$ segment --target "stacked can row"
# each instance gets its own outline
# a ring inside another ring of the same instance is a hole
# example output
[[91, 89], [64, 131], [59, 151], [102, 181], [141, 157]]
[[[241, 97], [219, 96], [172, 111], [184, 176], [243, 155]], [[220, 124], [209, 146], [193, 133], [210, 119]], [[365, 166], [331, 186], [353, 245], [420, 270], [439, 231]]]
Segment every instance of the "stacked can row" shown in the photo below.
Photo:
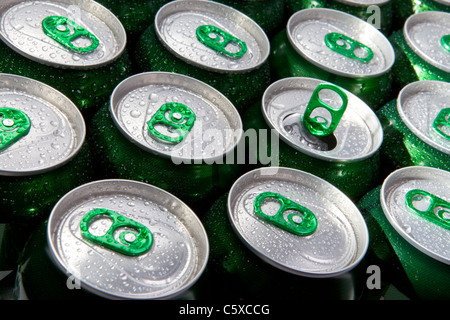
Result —
[[[276, 288], [283, 298], [363, 298], [381, 297], [383, 289], [367, 290], [365, 265], [381, 266], [391, 281], [411, 298], [448, 298], [449, 230], [449, 109], [448, 104], [450, 56], [448, 2], [430, 1], [414, 7], [409, 3], [382, 1], [363, 5], [361, 1], [232, 1], [122, 1], [55, 1], [8, 1], [0, 6], [2, 21], [1, 39], [0, 174], [2, 238], [0, 268], [17, 268], [16, 298], [102, 297], [136, 299], [177, 298], [267, 298], [265, 289]], [[394, 32], [394, 22], [402, 21], [402, 28]], [[382, 23], [377, 30], [370, 21]]]

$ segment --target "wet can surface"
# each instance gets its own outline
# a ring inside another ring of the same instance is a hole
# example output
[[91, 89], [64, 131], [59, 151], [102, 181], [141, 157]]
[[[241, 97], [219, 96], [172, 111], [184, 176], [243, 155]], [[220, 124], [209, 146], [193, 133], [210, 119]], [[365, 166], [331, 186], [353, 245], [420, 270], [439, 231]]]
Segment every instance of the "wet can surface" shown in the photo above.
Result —
[[381, 149], [381, 155], [384, 163], [393, 169], [416, 165], [424, 165], [450, 171], [450, 127], [449, 116], [450, 112], [449, 101], [450, 84], [448, 82], [427, 80], [414, 82], [404, 87], [400, 92], [397, 99], [392, 101], [378, 111], [377, 114], [382, 124], [385, 135], [383, 145]]
[[232, 155], [242, 136], [242, 122], [239, 114], [230, 101], [215, 89], [200, 81], [183, 75], [161, 72], [149, 72], [135, 75], [125, 80], [117, 86], [111, 97], [111, 102], [103, 107], [93, 119], [91, 147], [103, 169], [107, 169], [106, 176], [123, 178], [142, 181], [158, 186], [191, 204], [204, 202], [216, 192], [234, 181], [238, 169], [237, 164], [227, 155]]
[[396, 53], [397, 58], [393, 68], [394, 80], [397, 87], [401, 88], [409, 83], [422, 80], [433, 80], [450, 81], [450, 44], [450, 13], [428, 11], [415, 14], [409, 17], [402, 29], [393, 33], [390, 38]]
[[388, 101], [392, 85], [391, 69], [395, 59], [394, 50], [386, 37], [371, 25], [356, 17], [346, 13], [330, 9], [317, 8], [301, 10], [290, 17], [285, 30], [281, 32], [272, 39], [270, 60], [273, 73], [276, 78], [282, 78], [296, 76], [318, 78], [338, 85], [348, 90], [359, 97], [375, 110]]
[[270, 81], [270, 70], [267, 59], [269, 55], [270, 47], [269, 41], [263, 30], [252, 20], [242, 13], [230, 7], [211, 1], [174, 1], [162, 7], [156, 15], [154, 24], [149, 26], [141, 37], [136, 49], [136, 58], [140, 71], [162, 71], [179, 73], [195, 78], [212, 86], [223, 94], [240, 110], [245, 109], [248, 104], [259, 98]]
[[75, 3], [63, 0], [45, 1], [23, 1], [12, 0], [3, 2], [0, 6], [1, 27], [0, 31], [2, 60], [0, 64], [0, 72], [18, 74], [32, 78], [54, 87], [70, 98], [84, 113], [88, 113], [88, 109], [94, 108], [108, 97], [114, 87], [126, 76], [131, 72], [131, 63], [125, 50], [126, 42], [126, 33], [120, 21], [109, 11], [104, 7], [93, 1], [79, 1]]
[[269, 37], [278, 31], [283, 27], [285, 11], [285, 0], [221, 0], [215, 1], [232, 7], [248, 16], [256, 22], [266, 33]]
[[[262, 134], [261, 129], [269, 129], [279, 135], [279, 146], [268, 145], [268, 152], [273, 160], [269, 165], [278, 162], [280, 166], [295, 168], [309, 172], [322, 178], [336, 186], [352, 199], [357, 199], [378, 184], [380, 165], [379, 151], [383, 138], [383, 133], [380, 122], [373, 111], [360, 99], [346, 90], [318, 79], [295, 77], [279, 80], [267, 88], [262, 101], [262, 106], [254, 105], [243, 120], [247, 127], [257, 130]], [[258, 152], [259, 163], [263, 164], [261, 155], [265, 153]], [[321, 134], [317, 127], [322, 130], [326, 126], [325, 134]]]
[[204, 219], [205, 227], [210, 237], [211, 249], [211, 269], [218, 273], [212, 278], [219, 282], [220, 276], [231, 288], [236, 281], [247, 284], [242, 289], [231, 293], [234, 297], [249, 295], [253, 297], [265, 297], [268, 292], [277, 292], [275, 299], [315, 298], [354, 299], [356, 290], [354, 279], [350, 274], [362, 260], [368, 245], [368, 234], [364, 220], [354, 204], [340, 191], [325, 181], [308, 173], [290, 168], [260, 168], [246, 173], [237, 180], [222, 203], [214, 207]]
[[393, 2], [394, 14], [394, 21], [401, 27], [404, 23], [411, 15], [422, 12], [429, 11], [435, 11], [450, 12], [450, 1], [446, 0], [423, 0], [419, 1], [407, 0], [398, 0]]
[[[358, 205], [368, 221], [369, 230], [378, 230], [385, 237], [373, 237], [374, 241], [370, 245], [378, 260], [373, 261], [387, 269], [381, 271], [387, 274], [390, 270], [393, 274], [392, 280], [400, 288], [404, 289], [406, 294], [412, 299], [439, 300], [449, 298], [448, 288], [450, 279], [449, 274], [450, 266], [449, 233], [450, 187], [449, 183], [450, 173], [444, 170], [422, 166], [412, 166], [397, 170], [390, 174], [381, 186], [375, 189], [362, 199]], [[387, 255], [385, 247], [391, 252], [391, 256]]]
[[328, 8], [345, 12], [353, 15], [371, 24], [378, 29], [385, 35], [389, 35], [392, 29], [393, 5], [394, 1], [388, 0], [339, 0], [335, 1], [325, 0], [286, 0], [287, 12], [291, 15], [300, 10], [312, 8]]
[[31, 225], [46, 218], [50, 212], [51, 208], [64, 193], [87, 181], [92, 177], [92, 173], [89, 150], [85, 142], [86, 133], [85, 122], [78, 108], [66, 97], [56, 90], [40, 82], [20, 76], [1, 73], [0, 78], [0, 188], [2, 195], [0, 200], [1, 212], [1, 220], [5, 222], [19, 222]]
[[[143, 183], [127, 180], [100, 180], [83, 185], [67, 193], [55, 206], [48, 221], [44, 240], [46, 245], [24, 256], [18, 272], [20, 282], [19, 299], [52, 299], [60, 292], [67, 297], [78, 296], [112, 299], [129, 299], [138, 300], [179, 298], [188, 291], [201, 276], [208, 260], [209, 250], [208, 238], [200, 221], [192, 210], [177, 198], [163, 190]], [[37, 270], [32, 268], [41, 258], [42, 265], [49, 264], [54, 267], [42, 271], [38, 277], [31, 277]], [[52, 291], [52, 296], [46, 296], [47, 287]], [[79, 285], [71, 288], [68, 284]]]

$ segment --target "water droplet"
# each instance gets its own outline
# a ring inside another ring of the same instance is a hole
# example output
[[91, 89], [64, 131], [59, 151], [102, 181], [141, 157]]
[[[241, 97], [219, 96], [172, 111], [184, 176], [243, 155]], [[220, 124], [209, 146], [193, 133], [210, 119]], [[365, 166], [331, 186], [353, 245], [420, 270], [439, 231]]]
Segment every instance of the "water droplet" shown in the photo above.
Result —
[[141, 114], [141, 112], [137, 110], [132, 110], [130, 113], [131, 116], [135, 118], [138, 118]]

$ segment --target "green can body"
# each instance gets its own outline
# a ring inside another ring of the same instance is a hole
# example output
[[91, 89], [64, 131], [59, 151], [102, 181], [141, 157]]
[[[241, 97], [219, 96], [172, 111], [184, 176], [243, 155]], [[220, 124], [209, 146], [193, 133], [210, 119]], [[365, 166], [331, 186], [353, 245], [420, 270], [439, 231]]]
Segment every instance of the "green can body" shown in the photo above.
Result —
[[251, 18], [266, 32], [269, 37], [284, 27], [285, 9], [285, 0], [236, 0], [215, 0], [215, 1], [232, 7], [239, 11], [240, 11], [247, 15]]
[[393, 17], [393, 2], [397, 2], [389, 0], [379, 5], [370, 5], [366, 4], [360, 5], [331, 0], [286, 0], [286, 10], [289, 15], [291, 15], [297, 11], [310, 8], [328, 8], [346, 12], [372, 24], [387, 36], [392, 32]]
[[393, 100], [379, 110], [377, 113], [383, 128], [384, 136], [383, 144], [380, 150], [384, 170], [388, 172], [400, 168], [410, 166], [428, 166], [450, 171], [450, 155], [443, 152], [426, 143], [411, 131], [405, 124], [399, 114], [397, 108], [397, 101]]
[[397, 0], [393, 2], [394, 15], [395, 27], [401, 27], [410, 15], [421, 12], [428, 11], [437, 11], [450, 12], [450, 8], [448, 4], [441, 3], [435, 0]]
[[120, 178], [140, 181], [154, 185], [170, 192], [201, 212], [205, 205], [217, 192], [229, 186], [240, 171], [237, 163], [227, 164], [226, 160], [221, 164], [203, 164], [187, 163], [175, 164], [172, 159], [153, 154], [135, 145], [121, 133], [112, 120], [107, 104], [105, 104], [93, 118], [89, 140], [98, 173], [107, 178]]
[[374, 110], [376, 110], [386, 103], [390, 99], [393, 82], [393, 78], [390, 71], [380, 76], [372, 78], [354, 78], [346, 77], [334, 74], [322, 69], [308, 61], [299, 54], [290, 43], [287, 37], [286, 30], [283, 30], [271, 39], [271, 54], [269, 58], [273, 77], [276, 79], [291, 77], [310, 77], [319, 79], [333, 83], [346, 89], [360, 98], [370, 106]]
[[221, 196], [210, 208], [203, 219], [203, 223], [208, 234], [210, 243], [210, 257], [207, 271], [205, 275], [210, 284], [211, 295], [221, 300], [247, 300], [256, 299], [285, 300], [302, 299], [311, 300], [320, 299], [343, 300], [358, 299], [360, 292], [358, 284], [360, 280], [357, 275], [361, 273], [362, 264], [348, 274], [342, 276], [330, 278], [312, 278], [295, 275], [275, 267], [260, 258], [244, 244], [231, 225], [227, 211], [227, 205], [228, 193]]
[[379, 288], [367, 289], [363, 296], [367, 299], [370, 297], [383, 297], [389, 285], [393, 285], [405, 295], [408, 299], [421, 300], [448, 300], [449, 296], [448, 288], [450, 284], [449, 270], [449, 266], [432, 258], [418, 250], [397, 233], [397, 231], [391, 226], [384, 213], [380, 201], [380, 191], [381, 187], [377, 187], [365, 195], [357, 204], [366, 221], [371, 239], [367, 256], [367, 264], [378, 266], [381, 273], [382, 284]]
[[395, 51], [396, 57], [396, 61], [393, 67], [394, 87], [397, 91], [412, 82], [424, 80], [431, 80], [450, 81], [450, 73], [440, 69], [425, 61], [414, 52], [406, 41], [402, 30], [398, 30], [389, 37]]

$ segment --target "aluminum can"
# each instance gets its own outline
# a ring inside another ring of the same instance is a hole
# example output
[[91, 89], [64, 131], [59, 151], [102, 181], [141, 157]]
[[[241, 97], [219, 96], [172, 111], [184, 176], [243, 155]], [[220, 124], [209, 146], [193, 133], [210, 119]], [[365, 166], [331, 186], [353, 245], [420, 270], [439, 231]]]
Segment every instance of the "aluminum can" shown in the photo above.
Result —
[[126, 33], [120, 21], [106, 8], [91, 0], [83, 1], [54, 0], [48, 1], [38, 1], [4, 0], [0, 5], [0, 15], [2, 23], [0, 29], [0, 54], [3, 58], [0, 62], [0, 72], [22, 75], [48, 84], [67, 96], [83, 113], [87, 121], [97, 107], [107, 99], [116, 85], [123, 79], [131, 74], [131, 62], [125, 49], [126, 43]]
[[394, 20], [400, 29], [406, 20], [412, 15], [420, 12], [431, 11], [435, 11], [450, 12], [450, 1], [446, 0], [423, 0], [419, 1], [407, 0], [397, 0], [393, 1], [394, 15]]
[[413, 166], [399, 169], [391, 173], [381, 185], [369, 193], [357, 204], [365, 218], [368, 226], [371, 241], [367, 256], [376, 257], [370, 262], [380, 267], [382, 277], [387, 278], [390, 274], [390, 281], [410, 299], [431, 300], [448, 300], [449, 296], [448, 288], [450, 283], [449, 228], [448, 216], [450, 208], [450, 173], [444, 170], [423, 166]]
[[121, 22], [127, 33], [127, 38], [135, 39], [140, 33], [142, 33], [147, 25], [152, 23], [157, 11], [164, 5], [171, 0], [101, 0], [97, 0], [97, 2], [109, 9]]
[[381, 155], [383, 167], [391, 171], [403, 167], [424, 165], [450, 171], [450, 126], [449, 117], [450, 111], [449, 102], [450, 83], [441, 81], [424, 80], [411, 83], [403, 88], [396, 99], [392, 101], [382, 108], [377, 113], [383, 128], [384, 135], [384, 142], [381, 148]]
[[253, 298], [286, 299], [355, 299], [358, 291], [358, 282], [354, 272], [363, 259], [368, 246], [368, 232], [363, 218], [352, 201], [336, 188], [320, 178], [305, 172], [289, 168], [260, 168], [247, 172], [238, 179], [227, 194], [214, 205], [202, 221], [209, 235], [211, 250], [209, 268], [212, 282], [219, 287], [221, 281], [226, 284], [219, 294], [228, 294], [222, 298], [243, 299]]
[[232, 7], [248, 16], [256, 22], [264, 31], [270, 37], [278, 31], [283, 28], [283, 26], [285, 15], [285, 0], [215, 0], [215, 1]]
[[78, 108], [65, 96], [53, 88], [38, 81], [20, 76], [8, 74], [0, 74], [0, 99], [2, 103], [0, 110], [0, 192], [2, 196], [0, 200], [1, 213], [0, 218], [2, 222], [22, 223], [30, 226], [47, 218], [52, 207], [63, 194], [92, 178], [91, 160], [89, 149], [85, 142], [86, 132], [85, 122]]
[[[188, 206], [168, 192], [150, 185], [135, 181], [114, 179], [94, 181], [76, 188], [65, 195], [54, 207], [46, 225], [45, 233], [41, 235], [39, 241], [30, 244], [30, 255], [25, 255], [19, 267], [18, 276], [18, 299], [68, 299], [74, 297], [132, 300], [167, 299], [179, 298], [188, 292], [201, 276], [206, 266], [209, 254], [209, 244], [207, 235], [202, 224], [196, 215]], [[37, 272], [37, 264], [42, 267], [50, 266]]]
[[393, 6], [394, 1], [388, 0], [308, 0], [286, 0], [287, 13], [291, 15], [300, 10], [312, 8], [327, 8], [349, 13], [371, 24], [387, 36], [392, 32]]
[[192, 206], [202, 205], [219, 190], [229, 187], [238, 175], [239, 168], [233, 159], [234, 151], [242, 136], [242, 123], [240, 115], [228, 99], [212, 87], [200, 81], [184, 75], [162, 72], [149, 72], [135, 75], [126, 79], [117, 86], [113, 93], [109, 104], [103, 106], [93, 119], [90, 140], [93, 154], [107, 178], [115, 177], [146, 182], [164, 189], [185, 201]]
[[[267, 155], [270, 155], [271, 163], [264, 163], [263, 153], [248, 146], [249, 152], [254, 155], [259, 165], [278, 165], [293, 168], [309, 172], [326, 180], [340, 189], [349, 197], [355, 200], [366, 193], [379, 183], [380, 173], [380, 161], [379, 152], [383, 139], [383, 133], [380, 122], [373, 111], [360, 99], [348, 91], [332, 84], [318, 79], [294, 77], [279, 80], [270, 85], [264, 93], [261, 105], [255, 104], [243, 118], [245, 134], [253, 128], [261, 136], [265, 130], [270, 130], [275, 137], [279, 137], [278, 151], [276, 143], [267, 144]], [[308, 129], [308, 125], [305, 121], [307, 110], [312, 111], [311, 116], [316, 119], [321, 118], [329, 123], [335, 123], [334, 131], [326, 136], [321, 136]], [[345, 109], [337, 92], [340, 92], [348, 101]], [[340, 115], [331, 109], [341, 109]], [[249, 163], [255, 160], [251, 157]]]
[[395, 60], [394, 50], [386, 37], [370, 24], [352, 15], [332, 9], [318, 8], [301, 10], [291, 16], [285, 29], [274, 37], [271, 42], [271, 54], [269, 59], [271, 63], [272, 73], [275, 79], [290, 77], [307, 77], [316, 78], [333, 83], [346, 89], [359, 97], [375, 110], [388, 101], [391, 94], [392, 82], [391, 68]]
[[[136, 47], [135, 57], [139, 72], [156, 71], [172, 72], [186, 75], [206, 83], [212, 86], [228, 98], [239, 111], [243, 110], [251, 103], [259, 99], [270, 81], [270, 69], [268, 61], [270, 50], [269, 41], [264, 31], [252, 19], [240, 12], [230, 7], [211, 1], [173, 1], [160, 8], [155, 18], [155, 22], [144, 31]], [[222, 42], [216, 41], [221, 38], [226, 39]]]
[[409, 83], [422, 80], [433, 80], [450, 81], [450, 61], [449, 54], [450, 50], [448, 33], [450, 33], [450, 13], [428, 11], [412, 15], [408, 19], [405, 23], [403, 29], [395, 32], [391, 35], [390, 39], [396, 53], [397, 58], [393, 68], [394, 79], [395, 87], [401, 89]]

